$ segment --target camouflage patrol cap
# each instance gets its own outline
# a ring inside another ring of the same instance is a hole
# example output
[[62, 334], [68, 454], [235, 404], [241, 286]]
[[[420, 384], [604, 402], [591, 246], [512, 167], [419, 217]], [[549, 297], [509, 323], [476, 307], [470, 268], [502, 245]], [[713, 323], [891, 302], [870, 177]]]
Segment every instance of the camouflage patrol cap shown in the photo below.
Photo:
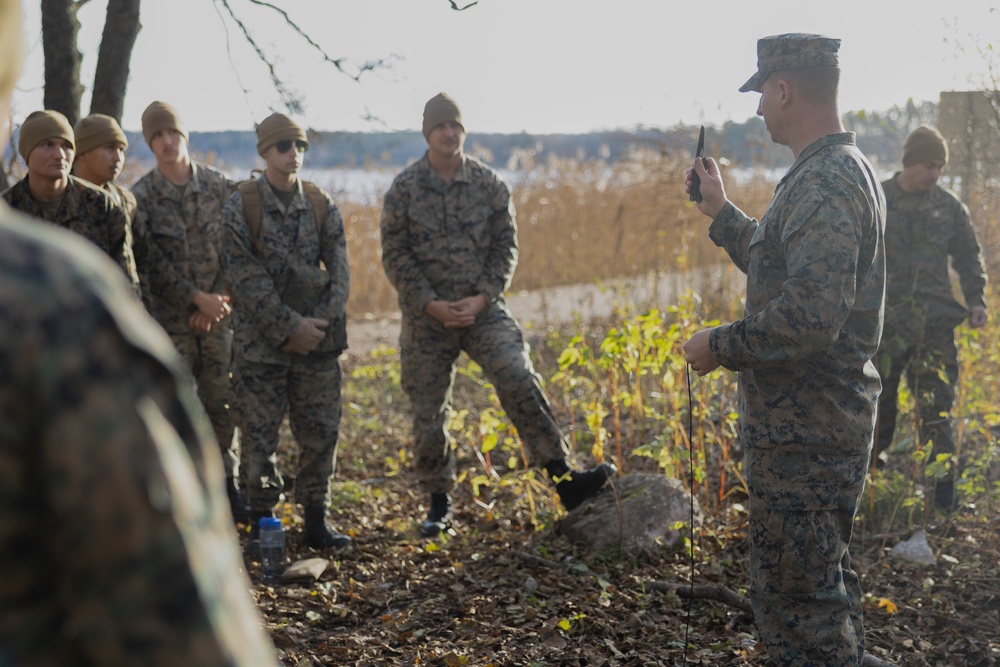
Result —
[[99, 147], [114, 143], [121, 143], [125, 148], [129, 147], [127, 137], [116, 120], [112, 117], [104, 114], [95, 113], [79, 121], [74, 128], [76, 143], [77, 154], [81, 155]]
[[30, 113], [22, 124], [19, 132], [18, 151], [26, 163], [31, 152], [38, 144], [47, 139], [58, 138], [66, 140], [75, 149], [75, 139], [73, 129], [68, 120], [62, 113], [52, 110], [41, 110]]
[[814, 34], [796, 33], [789, 33], [759, 39], [757, 45], [758, 60], [757, 64], [758, 70], [739, 90], [743, 92], [755, 91], [760, 92], [762, 85], [770, 73], [782, 70], [822, 66], [837, 67], [839, 63], [838, 52], [841, 40]]

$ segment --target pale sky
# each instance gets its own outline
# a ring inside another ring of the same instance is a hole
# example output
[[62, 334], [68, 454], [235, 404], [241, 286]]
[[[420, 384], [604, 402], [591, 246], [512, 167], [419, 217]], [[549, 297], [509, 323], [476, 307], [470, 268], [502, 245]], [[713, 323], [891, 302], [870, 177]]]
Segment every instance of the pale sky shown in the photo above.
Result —
[[[670, 0], [484, 0], [462, 12], [453, 11], [446, 0], [275, 0], [333, 57], [345, 57], [354, 65], [379, 58], [392, 59], [392, 70], [367, 73], [359, 83], [339, 74], [284, 25], [279, 15], [243, 0], [229, 0], [233, 8], [278, 62], [278, 73], [304, 97], [306, 108], [299, 120], [317, 130], [369, 131], [419, 129], [424, 102], [439, 91], [449, 92], [460, 104], [466, 129], [471, 132], [577, 133], [606, 129], [744, 121], [755, 113], [758, 95], [736, 90], [755, 70], [757, 38], [785, 32], [813, 32], [841, 38], [841, 110], [885, 110], [908, 99], [937, 101], [940, 91], [977, 89], [1000, 77], [990, 75], [990, 57], [978, 53], [1000, 38], [1000, 0], [952, 0], [926, 3], [909, 0], [839, 0], [833, 3], [804, 0], [718, 0], [704, 3]], [[284, 111], [263, 67], [217, 0], [142, 0], [142, 29], [134, 51], [123, 126], [138, 131], [143, 108], [155, 98], [173, 103], [191, 130], [250, 129], [274, 109]], [[24, 0], [29, 56], [14, 102], [16, 122], [42, 105], [42, 56], [39, 0]], [[107, 0], [91, 0], [80, 10], [84, 86], [91, 86]], [[85, 94], [82, 114], [89, 111], [89, 92]]]

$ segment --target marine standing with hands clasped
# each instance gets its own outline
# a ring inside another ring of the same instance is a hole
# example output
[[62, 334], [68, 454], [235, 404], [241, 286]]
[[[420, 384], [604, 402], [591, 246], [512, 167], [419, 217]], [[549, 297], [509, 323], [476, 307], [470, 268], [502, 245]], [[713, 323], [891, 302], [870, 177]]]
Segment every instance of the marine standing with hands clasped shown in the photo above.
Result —
[[304, 506], [304, 543], [316, 549], [346, 549], [352, 540], [327, 526], [326, 514], [330, 501], [330, 484], [335, 470], [341, 413], [342, 372], [339, 357], [347, 346], [345, 314], [350, 285], [345, 233], [340, 211], [322, 190], [298, 177], [308, 145], [306, 132], [287, 115], [274, 113], [256, 126], [258, 152], [267, 164], [260, 178], [241, 184], [226, 203], [223, 214], [225, 236], [223, 262], [232, 286], [237, 324], [234, 345], [234, 410], [242, 433], [241, 466], [251, 509], [251, 537], [258, 537], [260, 519], [269, 517], [282, 496], [283, 481], [275, 460], [281, 422], [286, 413], [299, 447], [299, 468], [295, 483], [295, 499]]
[[176, 110], [164, 101], [153, 101], [142, 114], [142, 132], [156, 159], [156, 166], [132, 187], [139, 206], [134, 223], [136, 236], [145, 240], [147, 260], [139, 270], [149, 311], [166, 330], [188, 365], [199, 395], [211, 419], [222, 453], [227, 475], [227, 489], [235, 520], [247, 520], [247, 506], [239, 485], [239, 459], [235, 429], [229, 406], [231, 395], [230, 370], [233, 331], [228, 320], [231, 310], [227, 283], [221, 266], [222, 238], [221, 210], [234, 184], [224, 173], [191, 159], [188, 146], [188, 135]]
[[565, 459], [569, 450], [535, 372], [521, 328], [507, 308], [504, 293], [509, 286], [517, 260], [518, 246], [510, 189], [493, 170], [464, 154], [465, 130], [458, 104], [443, 92], [426, 102], [422, 128], [429, 147], [424, 156], [397, 176], [384, 199], [381, 227], [383, 266], [398, 295], [402, 316], [400, 344], [402, 386], [410, 401], [413, 422], [415, 467], [421, 489], [430, 495], [430, 509], [419, 529], [424, 536], [434, 536], [451, 526], [451, 495], [457, 475], [453, 442], [446, 428], [458, 358], [463, 350], [484, 370], [526, 448], [532, 465], [544, 467], [568, 511], [599, 491], [614, 471], [607, 463], [586, 471], [570, 470]]
[[[936, 184], [948, 160], [947, 142], [936, 129], [923, 126], [913, 131], [904, 143], [903, 169], [882, 184], [887, 200], [886, 244], [886, 303], [885, 326], [875, 363], [884, 384], [879, 400], [874, 457], [878, 466], [892, 442], [897, 416], [898, 386], [903, 375], [917, 404], [919, 443], [933, 442], [932, 460], [937, 453], [954, 454], [956, 449], [950, 420], [959, 368], [953, 329], [967, 317], [972, 328], [982, 327], [988, 320], [984, 297], [986, 278], [980, 247], [970, 221], [969, 210], [953, 192]], [[935, 484], [935, 503], [945, 509], [952, 507], [957, 462], [952, 462], [952, 472]], [[949, 260], [960, 279], [965, 305], [955, 299], [949, 273]]]
[[839, 40], [816, 35], [786, 34], [758, 40], [758, 71], [739, 90], [761, 92], [758, 110], [774, 142], [790, 147], [796, 159], [779, 184], [765, 215], [757, 223], [727, 200], [717, 162], [696, 160], [692, 168], [701, 180], [700, 211], [713, 219], [708, 234], [748, 276], [744, 319], [695, 333], [683, 346], [688, 363], [701, 376], [720, 366], [739, 372], [739, 421], [749, 499], [750, 596], [757, 624], [772, 663], [779, 666], [861, 665], [864, 649], [860, 580], [850, 566], [849, 543], [870, 455], [880, 382], [872, 360], [881, 334], [883, 309], [885, 200], [871, 166], [855, 145], [853, 133], [844, 132], [837, 110]]

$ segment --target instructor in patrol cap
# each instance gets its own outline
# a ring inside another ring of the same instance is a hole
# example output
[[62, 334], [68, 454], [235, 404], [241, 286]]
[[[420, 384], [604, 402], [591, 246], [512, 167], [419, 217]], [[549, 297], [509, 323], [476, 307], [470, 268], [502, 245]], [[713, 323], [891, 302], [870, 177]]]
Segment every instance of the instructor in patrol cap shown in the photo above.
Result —
[[713, 219], [708, 234], [748, 276], [744, 319], [695, 333], [684, 345], [687, 360], [700, 376], [720, 366], [739, 372], [739, 420], [749, 495], [750, 599], [772, 665], [841, 667], [861, 664], [864, 652], [860, 580], [851, 567], [848, 546], [871, 450], [880, 380], [872, 362], [881, 334], [883, 311], [885, 198], [872, 168], [855, 144], [854, 134], [843, 130], [837, 108], [839, 40], [818, 35], [785, 34], [758, 41], [758, 70], [739, 90], [760, 92], [759, 111], [774, 142], [790, 147], [796, 158], [759, 223], [727, 200], [717, 162], [696, 160], [693, 168], [701, 179], [700, 211]]

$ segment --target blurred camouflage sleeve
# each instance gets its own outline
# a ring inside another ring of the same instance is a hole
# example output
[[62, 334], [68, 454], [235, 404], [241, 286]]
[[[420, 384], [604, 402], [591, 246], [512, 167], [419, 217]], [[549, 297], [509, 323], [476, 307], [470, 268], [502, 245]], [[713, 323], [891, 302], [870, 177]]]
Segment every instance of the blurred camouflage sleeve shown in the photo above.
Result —
[[952, 259], [952, 266], [959, 276], [965, 303], [968, 308], [985, 307], [984, 293], [987, 279], [981, 248], [971, 223], [968, 208], [959, 201], [960, 206], [955, 215], [955, 225], [948, 252]]
[[[5, 381], [0, 389], [0, 458], [0, 491], [3, 581], [0, 585], [0, 643], [15, 655], [32, 656], [15, 664], [61, 665], [78, 664], [206, 667], [276, 665], [276, 659], [253, 603], [228, 514], [221, 459], [203, 411], [182, 377], [181, 363], [165, 333], [141, 309], [109, 262], [73, 239], [60, 239], [53, 229], [28, 230], [16, 238], [1, 224], [0, 236], [7, 251], [0, 259], [0, 307], [11, 330], [0, 349]], [[59, 240], [61, 253], [19, 239], [31, 235]]]
[[[255, 255], [249, 227], [243, 212], [243, 199], [237, 190], [229, 197], [222, 211], [223, 234], [222, 265], [235, 300], [235, 306], [240, 312], [241, 322], [252, 324], [275, 349], [282, 347], [302, 321], [302, 316], [283, 304], [273, 278]], [[343, 260], [346, 268], [346, 251]], [[341, 238], [344, 230], [341, 224]]]
[[518, 259], [518, 245], [514, 206], [509, 187], [497, 177], [491, 187], [488, 195], [490, 208], [493, 212], [489, 219], [489, 226], [491, 242], [489, 253], [484, 264], [482, 275], [477, 285], [477, 290], [487, 298], [490, 303], [494, 302], [509, 288]]
[[758, 226], [758, 222], [748, 216], [732, 203], [727, 201], [723, 208], [713, 221], [709, 230], [710, 239], [719, 247], [723, 248], [730, 257], [735, 266], [745, 274], [749, 265], [749, 252], [750, 240]]
[[[781, 216], [786, 222], [783, 228], [765, 225], [757, 229], [751, 244], [763, 241], [764, 234], [780, 234], [781, 238], [775, 241], [784, 247], [786, 267], [771, 267], [771, 271], [788, 271], [778, 293], [763, 300], [763, 309], [737, 322], [714, 329], [710, 341], [712, 350], [720, 364], [732, 370], [757, 369], [802, 358], [826, 347], [836, 340], [855, 300], [855, 288], [861, 233], [848, 200], [837, 202], [811, 189], [793, 200]], [[726, 234], [727, 238], [743, 238], [747, 225], [737, 216], [731, 216], [737, 227]]]
[[397, 291], [402, 309], [409, 316], [421, 316], [430, 302], [439, 298], [429, 279], [425, 275], [412, 250], [407, 210], [409, 205], [407, 192], [398, 176], [384, 197], [381, 224], [382, 263], [389, 281]]

